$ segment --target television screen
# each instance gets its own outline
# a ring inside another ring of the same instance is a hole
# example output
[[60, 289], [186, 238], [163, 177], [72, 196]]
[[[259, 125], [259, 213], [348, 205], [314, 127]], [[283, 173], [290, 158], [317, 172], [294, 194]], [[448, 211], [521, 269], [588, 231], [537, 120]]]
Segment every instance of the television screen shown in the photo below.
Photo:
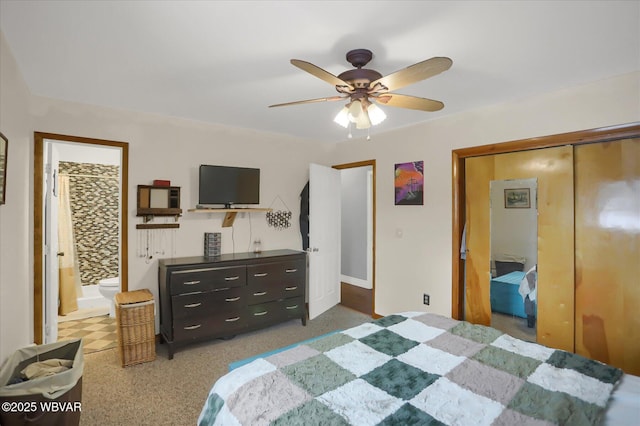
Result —
[[199, 205], [220, 204], [224, 204], [228, 209], [233, 204], [259, 204], [260, 182], [260, 169], [209, 165], [201, 165], [199, 172]]

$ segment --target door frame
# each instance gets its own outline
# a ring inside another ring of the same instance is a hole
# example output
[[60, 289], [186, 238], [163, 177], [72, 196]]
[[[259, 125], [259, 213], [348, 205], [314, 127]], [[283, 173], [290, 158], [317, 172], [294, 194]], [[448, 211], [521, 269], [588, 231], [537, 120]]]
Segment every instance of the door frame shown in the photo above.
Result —
[[33, 319], [34, 343], [42, 344], [43, 338], [44, 251], [43, 249], [44, 237], [43, 221], [44, 217], [43, 194], [44, 190], [43, 179], [44, 164], [45, 158], [44, 152], [45, 140], [115, 147], [122, 149], [121, 176], [121, 191], [120, 216], [121, 220], [120, 239], [120, 270], [121, 288], [123, 292], [128, 290], [128, 163], [129, 159], [128, 150], [129, 143], [40, 132], [34, 132], [34, 189], [33, 194], [34, 220], [33, 224], [34, 228], [33, 240], [34, 244], [33, 271], [34, 275], [33, 298]]
[[342, 164], [332, 166], [333, 168], [341, 170], [345, 169], [372, 166], [372, 255], [372, 274], [371, 278], [372, 282], [372, 308], [371, 310], [373, 319], [382, 317], [375, 312], [376, 277], [376, 205], [377, 207], [376, 198], [376, 159], [372, 159], [368, 160]]
[[451, 314], [452, 318], [462, 320], [464, 315], [464, 291], [465, 285], [463, 261], [460, 257], [461, 240], [465, 222], [465, 158], [474, 157], [569, 145], [577, 145], [640, 137], [640, 122], [630, 123], [593, 129], [499, 143], [452, 150], [452, 309]]

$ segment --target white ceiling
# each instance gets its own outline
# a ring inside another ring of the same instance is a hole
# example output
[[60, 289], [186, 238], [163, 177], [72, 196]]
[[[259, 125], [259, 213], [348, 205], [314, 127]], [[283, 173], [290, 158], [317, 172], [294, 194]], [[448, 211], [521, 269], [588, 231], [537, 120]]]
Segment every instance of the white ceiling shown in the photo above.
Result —
[[368, 66], [385, 75], [434, 56], [448, 56], [454, 61], [450, 71], [401, 89], [398, 93], [441, 100], [446, 107], [435, 114], [383, 106], [388, 120], [370, 130], [372, 135], [470, 109], [518, 99], [640, 70], [640, 1], [218, 1], [26, 1], [0, 0], [0, 27], [33, 95], [185, 118], [330, 142], [346, 140], [346, 130], [331, 121], [343, 103], [329, 102], [268, 109], [271, 104], [337, 95], [334, 87], [288, 63], [292, 58], [308, 61], [336, 75], [353, 67], [344, 59], [347, 51], [358, 47], [372, 50], [375, 56]]

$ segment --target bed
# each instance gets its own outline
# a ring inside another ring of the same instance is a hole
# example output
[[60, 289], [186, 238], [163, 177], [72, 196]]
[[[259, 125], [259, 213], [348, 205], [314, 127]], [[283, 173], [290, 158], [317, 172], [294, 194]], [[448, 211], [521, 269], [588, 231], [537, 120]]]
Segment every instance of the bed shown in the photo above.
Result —
[[602, 424], [615, 425], [635, 424], [640, 408], [640, 378], [624, 374], [621, 370], [574, 354], [515, 339], [497, 330], [432, 314], [409, 312], [385, 317], [256, 359], [222, 376], [211, 388], [198, 420], [199, 425], [385, 425], [490, 425]]

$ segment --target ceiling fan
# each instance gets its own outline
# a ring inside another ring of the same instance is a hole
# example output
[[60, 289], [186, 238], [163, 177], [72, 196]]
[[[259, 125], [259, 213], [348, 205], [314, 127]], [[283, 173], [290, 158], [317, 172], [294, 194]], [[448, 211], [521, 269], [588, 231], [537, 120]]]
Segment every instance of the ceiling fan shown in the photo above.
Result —
[[345, 59], [356, 68], [344, 72], [336, 76], [321, 68], [308, 62], [296, 59], [289, 61], [295, 66], [333, 85], [341, 95], [276, 104], [268, 107], [277, 107], [311, 103], [336, 101], [348, 99], [348, 103], [333, 120], [346, 128], [350, 123], [354, 123], [358, 129], [366, 129], [383, 121], [386, 117], [383, 111], [373, 103], [402, 108], [433, 112], [443, 108], [445, 104], [436, 100], [394, 93], [393, 91], [444, 72], [452, 66], [452, 59], [445, 57], [436, 57], [417, 63], [385, 76], [374, 70], [363, 68], [373, 58], [373, 53], [366, 49], [356, 49], [348, 52]]

